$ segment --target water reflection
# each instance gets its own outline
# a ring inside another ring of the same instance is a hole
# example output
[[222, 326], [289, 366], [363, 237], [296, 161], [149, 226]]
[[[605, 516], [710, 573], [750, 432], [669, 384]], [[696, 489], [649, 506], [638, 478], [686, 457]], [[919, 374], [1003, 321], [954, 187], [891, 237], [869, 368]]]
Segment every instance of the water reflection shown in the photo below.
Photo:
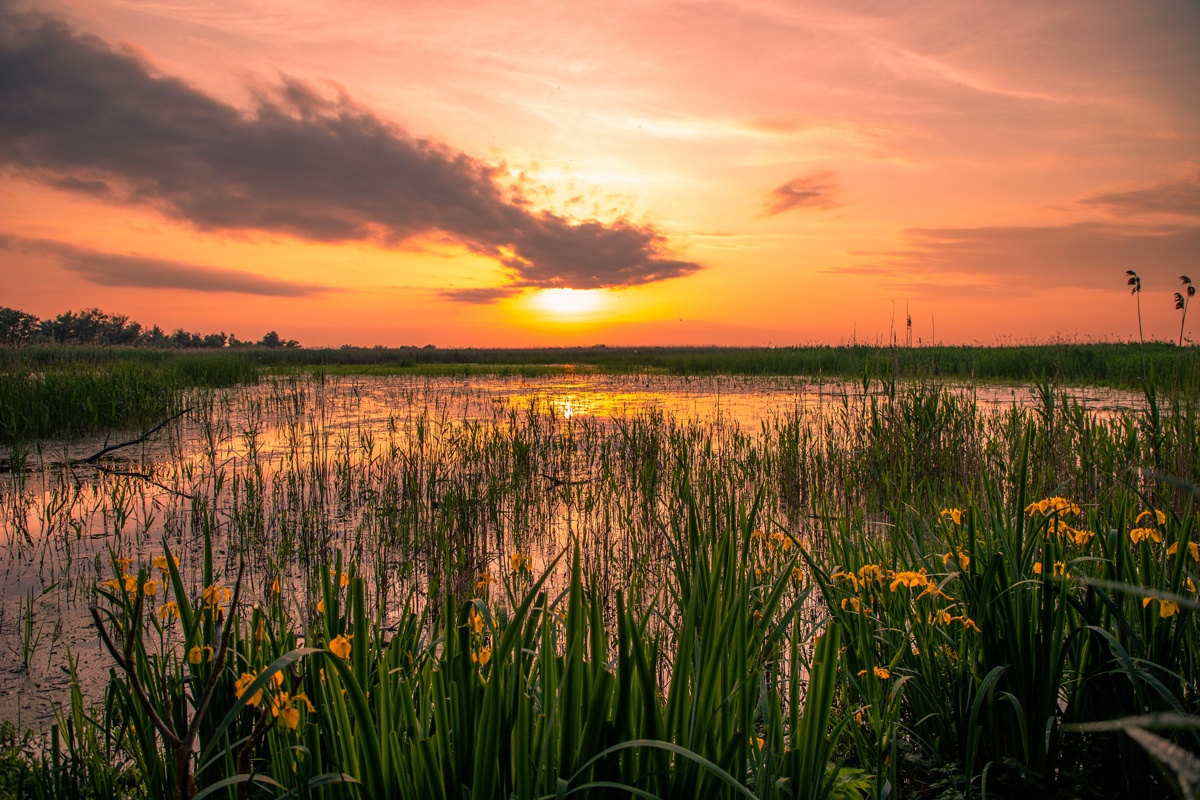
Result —
[[[213, 531], [218, 569], [230, 577], [245, 556], [250, 598], [266, 598], [270, 581], [281, 575], [298, 618], [315, 613], [308, 572], [340, 551], [364, 573], [391, 607], [430, 586], [468, 591], [481, 573], [501, 574], [514, 551], [531, 557], [535, 573], [577, 541], [601, 591], [638, 587], [653, 591], [654, 570], [664, 564], [666, 531], [679, 508], [679, 485], [716, 479], [747, 496], [764, 490], [766, 522], [803, 535], [813, 475], [795, 453], [802, 446], [849, 449], [862, 413], [888, 398], [880, 384], [784, 378], [565, 375], [538, 379], [500, 378], [357, 377], [342, 379], [280, 378], [240, 390], [196, 393], [186, 421], [94, 465], [78, 462], [106, 445], [103, 438], [43, 444], [20, 459], [25, 466], [0, 476], [0, 553], [6, 573], [0, 603], [0, 666], [8, 676], [0, 687], [0, 719], [45, 713], [70, 647], [86, 681], [108, 667], [85, 616], [95, 583], [112, 576], [111, 555], [118, 552], [146, 564], [168, 541], [196, 593], [204, 530]], [[1034, 389], [1023, 386], [948, 386], [930, 396], [979, 426], [1015, 407], [1041, 403]], [[1140, 397], [1125, 391], [1068, 389], [1059, 397], [1101, 420], [1141, 407]], [[14, 671], [31, 616], [36, 638], [31, 669]]]

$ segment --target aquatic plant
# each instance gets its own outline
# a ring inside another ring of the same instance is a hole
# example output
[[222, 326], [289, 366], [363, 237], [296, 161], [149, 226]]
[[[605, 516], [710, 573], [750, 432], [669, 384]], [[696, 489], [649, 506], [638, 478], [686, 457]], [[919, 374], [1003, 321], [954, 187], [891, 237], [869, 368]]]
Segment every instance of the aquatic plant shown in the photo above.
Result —
[[1137, 301], [1137, 309], [1139, 329], [1139, 341], [1144, 343], [1144, 337], [1142, 331], [1142, 323], [1140, 309], [1140, 295], [1142, 287], [1141, 279], [1135, 271], [1127, 269], [1126, 274], [1128, 276], [1127, 285], [1132, 287], [1131, 292], [1135, 297]]
[[[725, 417], [689, 421], [657, 410], [602, 418], [571, 414], [513, 378], [526, 400], [499, 403], [478, 384], [415, 377], [366, 380], [287, 374], [240, 393], [198, 392], [185, 428], [134, 459], [35, 469], [1, 495], [9, 573], [56, 586], [66, 606], [94, 601], [118, 656], [100, 708], [79, 699], [83, 723], [59, 727], [60, 764], [26, 759], [28, 784], [88, 793], [339, 796], [545, 795], [847, 797], [931, 790], [1109, 795], [1167, 791], [1142, 747], [1120, 736], [1069, 727], [1152, 711], [1195, 713], [1199, 677], [1195, 610], [1197, 517], [1189, 487], [1200, 468], [1196, 398], [1176, 385], [1149, 385], [1133, 410], [1097, 410], [1046, 378], [1027, 392], [1028, 405], [991, 406], [974, 391], [868, 374], [745, 425]], [[31, 664], [50, 665], [54, 646], [30, 635]], [[1195, 749], [1185, 730], [1164, 736], [1176, 747]], [[38, 607], [38, 623], [62, 612]], [[196, 747], [179, 747], [193, 725]]]
[[1196, 289], [1189, 276], [1183, 275], [1180, 280], [1184, 287], [1184, 292], [1177, 292], [1174, 294], [1175, 302], [1175, 309], [1181, 311], [1181, 326], [1178, 346], [1182, 347], [1186, 322], [1186, 315], [1188, 306], [1191, 298], [1195, 295]]

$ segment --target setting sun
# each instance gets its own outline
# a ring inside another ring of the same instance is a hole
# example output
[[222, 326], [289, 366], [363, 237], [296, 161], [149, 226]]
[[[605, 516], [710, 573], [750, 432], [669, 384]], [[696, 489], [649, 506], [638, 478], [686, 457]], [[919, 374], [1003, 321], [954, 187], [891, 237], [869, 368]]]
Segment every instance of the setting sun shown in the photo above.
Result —
[[[1195, 104], [1200, 7], [1187, 3], [955, 4], [918, 0], [881, 4], [806, 0], [736, 3], [649, 2], [606, 6], [534, 3], [408, 4], [209, 0], [205, 3], [111, 0], [0, 1], [0, 109], [0, 267], [5, 305], [42, 319], [90, 307], [169, 331], [220, 331], [255, 340], [272, 330], [307, 347], [430, 343], [439, 347], [617, 345], [753, 346], [851, 342], [965, 343], [1065, 338], [1182, 341], [1195, 334], [1196, 317], [1177, 314], [1174, 295], [1200, 253], [1200, 105]], [[1141, 316], [1128, 298], [1125, 271], [1144, 278]]]
[[569, 321], [590, 319], [607, 307], [607, 293], [600, 290], [583, 290], [566, 288], [540, 290], [531, 296], [531, 305], [540, 313]]
[[1175, 797], [1200, 773], [1200, 740], [1153, 727], [1200, 727], [1200, 511], [1192, 496], [1200, 466], [1200, 172], [1200, 0], [752, 0], [470, 0], [0, 0], [0, 623], [0, 796], [194, 798], [238, 790], [268, 797], [536, 797], [556, 793], [705, 798], [951, 796]]

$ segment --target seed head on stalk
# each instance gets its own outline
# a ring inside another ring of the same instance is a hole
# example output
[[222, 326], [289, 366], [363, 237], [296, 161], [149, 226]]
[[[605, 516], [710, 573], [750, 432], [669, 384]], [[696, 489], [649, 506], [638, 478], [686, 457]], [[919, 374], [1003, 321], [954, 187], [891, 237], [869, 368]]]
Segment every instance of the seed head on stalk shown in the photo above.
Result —
[[1185, 329], [1187, 308], [1191, 298], [1195, 295], [1196, 289], [1188, 275], [1181, 275], [1180, 280], [1184, 287], [1184, 293], [1178, 292], [1174, 293], [1175, 303], [1175, 308], [1182, 311], [1181, 325], [1179, 341], [1179, 345], [1181, 348]]
[[1139, 340], [1144, 343], [1141, 314], [1140, 311], [1140, 295], [1142, 286], [1140, 277], [1134, 270], [1127, 270], [1126, 275], [1128, 276], [1127, 285], [1131, 287], [1131, 294], [1137, 298], [1137, 309], [1139, 329]]

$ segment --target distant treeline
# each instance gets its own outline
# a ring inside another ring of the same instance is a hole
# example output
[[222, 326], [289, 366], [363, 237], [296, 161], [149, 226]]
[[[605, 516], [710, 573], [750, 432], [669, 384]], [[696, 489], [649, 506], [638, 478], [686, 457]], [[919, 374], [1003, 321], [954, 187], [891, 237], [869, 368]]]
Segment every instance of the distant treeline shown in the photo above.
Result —
[[300, 343], [293, 339], [282, 339], [276, 331], [270, 331], [257, 341], [239, 339], [236, 335], [223, 332], [203, 334], [178, 328], [169, 334], [156, 325], [147, 328], [123, 315], [106, 313], [96, 308], [65, 312], [53, 318], [43, 320], [32, 314], [8, 307], [0, 307], [0, 344], [14, 346], [47, 343], [70, 345], [97, 345], [185, 349], [241, 347], [298, 348]]

